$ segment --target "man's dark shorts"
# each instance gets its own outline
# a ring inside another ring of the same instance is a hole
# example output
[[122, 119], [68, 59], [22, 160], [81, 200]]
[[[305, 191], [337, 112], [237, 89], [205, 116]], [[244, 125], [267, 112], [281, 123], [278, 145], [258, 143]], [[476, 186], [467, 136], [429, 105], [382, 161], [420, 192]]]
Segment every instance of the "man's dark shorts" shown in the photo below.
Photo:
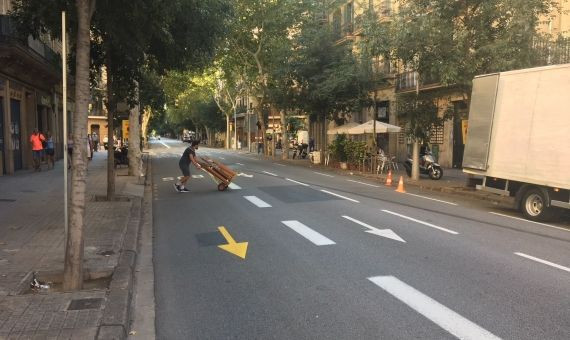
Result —
[[41, 159], [42, 155], [42, 151], [44, 150], [35, 150], [31, 151], [33, 152], [33, 159], [37, 160]]
[[179, 162], [179, 166], [182, 172], [183, 176], [190, 176], [190, 164], [182, 162]]

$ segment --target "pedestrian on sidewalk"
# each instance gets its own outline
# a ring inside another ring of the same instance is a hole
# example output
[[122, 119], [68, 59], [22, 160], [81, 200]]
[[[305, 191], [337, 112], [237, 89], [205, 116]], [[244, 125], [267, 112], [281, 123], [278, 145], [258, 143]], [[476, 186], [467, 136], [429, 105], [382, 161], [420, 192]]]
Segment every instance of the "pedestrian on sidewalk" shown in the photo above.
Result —
[[46, 140], [43, 134], [40, 133], [37, 128], [34, 128], [32, 135], [30, 137], [30, 141], [32, 149], [34, 168], [35, 171], [41, 171], [41, 161], [44, 147], [43, 144]]
[[185, 193], [190, 191], [185, 187], [187, 182], [190, 178], [190, 163], [194, 164], [195, 168], [201, 169], [200, 165], [196, 159], [196, 150], [198, 150], [199, 141], [192, 141], [189, 147], [186, 148], [182, 156], [179, 161], [179, 166], [182, 172], [183, 176], [179, 181], [175, 182], [174, 186], [177, 191]]
[[54, 157], [55, 151], [53, 137], [49, 131], [48, 131], [46, 135], [47, 136], [46, 141], [46, 147], [45, 152], [46, 152], [48, 171], [50, 168], [50, 163], [51, 165], [52, 170], [54, 166]]
[[74, 144], [73, 139], [73, 135], [70, 133], [68, 137], [67, 143], [68, 161], [68, 169], [71, 169], [72, 158], [73, 152], [73, 148]]

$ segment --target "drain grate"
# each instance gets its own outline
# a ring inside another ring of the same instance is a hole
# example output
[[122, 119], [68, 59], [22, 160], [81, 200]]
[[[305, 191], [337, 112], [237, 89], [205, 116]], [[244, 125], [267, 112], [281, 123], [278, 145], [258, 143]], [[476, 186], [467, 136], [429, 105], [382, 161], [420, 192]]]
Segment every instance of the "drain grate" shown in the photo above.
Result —
[[13, 199], [6, 199], [0, 198], [0, 202], [14, 202], [17, 200]]
[[102, 304], [103, 300], [102, 298], [88, 298], [84, 299], [76, 299], [72, 300], [67, 309], [68, 311], [75, 310], [100, 309]]

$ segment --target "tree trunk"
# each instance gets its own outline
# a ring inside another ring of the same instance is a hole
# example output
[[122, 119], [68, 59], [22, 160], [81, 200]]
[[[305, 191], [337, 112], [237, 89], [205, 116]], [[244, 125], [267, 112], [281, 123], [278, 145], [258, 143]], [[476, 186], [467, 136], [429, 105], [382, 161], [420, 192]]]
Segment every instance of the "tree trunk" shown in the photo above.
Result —
[[141, 158], [140, 141], [141, 137], [140, 130], [140, 108], [137, 104], [133, 109], [130, 110], [129, 117], [129, 142], [128, 146], [129, 172], [129, 176], [140, 176], [142, 167], [141, 166]]
[[412, 168], [412, 175], [411, 179], [416, 181], [420, 179], [419, 160], [419, 142], [416, 140], [414, 140], [413, 147], [413, 153], [412, 157], [413, 161]]
[[85, 207], [87, 157], [87, 137], [88, 107], [90, 96], [90, 80], [89, 76], [90, 58], [90, 24], [93, 4], [88, 0], [76, 0], [78, 26], [76, 48], [76, 57], [75, 102], [76, 111], [73, 117], [73, 139], [74, 145], [72, 161], [71, 191], [70, 195], [69, 224], [65, 252], [63, 284], [64, 291], [76, 291], [82, 289], [83, 279], [83, 268], [84, 240], [83, 235], [85, 212]]
[[152, 111], [150, 107], [146, 107], [148, 108], [143, 108], [143, 115], [141, 129], [142, 138], [145, 140], [145, 148], [149, 148], [146, 142], [147, 141], [148, 131], [148, 124], [149, 124], [152, 113]]
[[231, 134], [230, 127], [230, 116], [228, 115], [226, 115], [226, 135], [225, 148], [229, 150], [230, 148], [230, 132]]
[[108, 127], [108, 151], [107, 174], [107, 201], [113, 201], [115, 197], [115, 175], [114, 142], [114, 119], [116, 107], [115, 100], [116, 100], [113, 91], [113, 76], [111, 66], [112, 68], [110, 57], [108, 54], [106, 63], [107, 71], [107, 101], [108, 121], [107, 119]]
[[286, 124], [286, 118], [285, 111], [283, 110], [281, 111], [281, 115], [282, 137], [282, 159], [284, 160], [289, 159], [289, 149], [288, 136], [288, 132]]
[[[261, 106], [257, 107], [258, 122], [260, 123], [260, 134], [261, 134], [260, 138], [258, 142], [263, 143], [263, 153], [268, 156], [268, 148], [266, 144], [265, 138], [266, 134], [265, 119], [264, 121], [263, 111]], [[262, 102], [263, 101], [260, 101], [260, 105], [261, 105]]]

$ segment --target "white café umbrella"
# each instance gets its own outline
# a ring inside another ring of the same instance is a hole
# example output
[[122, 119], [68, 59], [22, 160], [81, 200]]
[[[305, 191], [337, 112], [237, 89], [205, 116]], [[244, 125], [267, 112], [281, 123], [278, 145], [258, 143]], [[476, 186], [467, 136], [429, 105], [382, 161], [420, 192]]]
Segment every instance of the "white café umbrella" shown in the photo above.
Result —
[[365, 134], [369, 134], [374, 133], [374, 121], [376, 124], [376, 133], [397, 133], [401, 131], [401, 127], [378, 121], [371, 120], [367, 122], [349, 129], [347, 134], [356, 135]]
[[353, 128], [358, 126], [360, 124], [353, 122], [352, 122], [345, 124], [328, 130], [327, 133], [327, 134], [331, 135], [338, 134], [347, 134], [349, 129]]

